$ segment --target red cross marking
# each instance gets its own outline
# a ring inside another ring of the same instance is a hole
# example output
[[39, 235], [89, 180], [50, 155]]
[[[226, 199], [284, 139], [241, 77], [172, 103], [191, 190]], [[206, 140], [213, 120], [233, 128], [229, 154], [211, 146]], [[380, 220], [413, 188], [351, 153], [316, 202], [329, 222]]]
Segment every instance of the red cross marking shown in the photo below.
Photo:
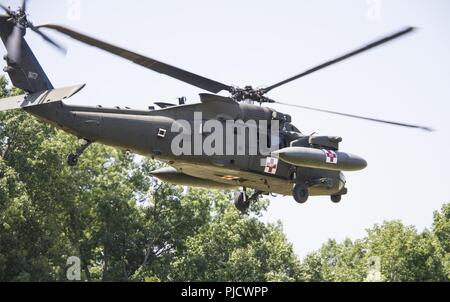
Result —
[[326, 156], [326, 162], [328, 163], [332, 163], [336, 164], [337, 162], [337, 156], [335, 152], [330, 150], [322, 150], [325, 152]]
[[273, 158], [272, 160], [271, 158], [270, 163], [269, 163], [265, 166], [268, 168], [268, 172], [271, 173], [272, 173], [272, 170], [277, 168], [277, 165], [275, 164]]
[[267, 158], [267, 160], [265, 168], [265, 172], [267, 173], [274, 174], [276, 173], [278, 161], [274, 158]]

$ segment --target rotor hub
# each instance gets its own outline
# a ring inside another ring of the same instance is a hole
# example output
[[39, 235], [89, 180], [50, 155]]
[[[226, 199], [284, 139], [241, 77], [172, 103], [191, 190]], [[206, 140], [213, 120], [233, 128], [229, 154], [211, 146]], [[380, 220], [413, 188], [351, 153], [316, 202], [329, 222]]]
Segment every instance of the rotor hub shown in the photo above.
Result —
[[27, 18], [27, 14], [24, 10], [24, 9], [20, 7], [16, 10], [10, 10], [9, 15], [10, 15], [10, 19], [9, 20], [15, 24], [23, 28], [27, 28], [30, 27], [31, 23]]
[[232, 97], [235, 101], [240, 102], [245, 100], [249, 100], [261, 103], [273, 103], [274, 101], [264, 96], [265, 92], [264, 89], [255, 89], [251, 86], [245, 86], [244, 88], [236, 87], [232, 87], [231, 93]]

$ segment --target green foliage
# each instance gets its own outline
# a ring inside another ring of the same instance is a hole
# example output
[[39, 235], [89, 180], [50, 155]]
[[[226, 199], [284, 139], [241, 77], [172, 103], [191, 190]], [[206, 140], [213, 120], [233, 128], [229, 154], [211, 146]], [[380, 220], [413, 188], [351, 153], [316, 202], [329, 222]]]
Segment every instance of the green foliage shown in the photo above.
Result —
[[[248, 215], [241, 215], [231, 203], [232, 193], [197, 189], [188, 190], [156, 181], [149, 172], [158, 167], [158, 163], [133, 156], [124, 151], [94, 144], [83, 155], [77, 167], [67, 167], [65, 158], [78, 144], [75, 138], [40, 122], [23, 111], [0, 113], [0, 281], [66, 281], [67, 257], [76, 256], [81, 260], [82, 280], [93, 281], [127, 280], [152, 282], [173, 281], [354, 281], [374, 280], [395, 281], [415, 281], [450, 280], [450, 204], [445, 205], [440, 212], [435, 212], [432, 230], [421, 233], [396, 221], [383, 223], [368, 230], [365, 238], [354, 241], [347, 239], [340, 243], [330, 240], [319, 250], [309, 255], [300, 263], [283, 232], [281, 224], [264, 224], [257, 218], [267, 209], [267, 200], [260, 200], [253, 204]], [[18, 90], [10, 90], [4, 77], [0, 77], [0, 97], [18, 94]], [[374, 257], [380, 260], [379, 273], [372, 276], [368, 273]]]
[[309, 281], [363, 281], [367, 274], [366, 263], [367, 262], [362, 248], [360, 242], [353, 243], [350, 239], [346, 239], [343, 243], [338, 243], [334, 240], [330, 240], [318, 251], [307, 255], [302, 263], [304, 278]]
[[[223, 212], [217, 214], [213, 206], [212, 212], [214, 217], [209, 224], [204, 226], [197, 234], [188, 238], [186, 252], [176, 258], [173, 264], [172, 280], [215, 281], [225, 280], [244, 281], [258, 281], [295, 280], [298, 275], [299, 265], [293, 252], [292, 246], [287, 243], [279, 225], [270, 225], [266, 226], [257, 219], [241, 216], [234, 208], [228, 208]], [[229, 203], [225, 199], [223, 202]]]
[[441, 250], [442, 260], [442, 264], [444, 272], [446, 276], [447, 280], [450, 280], [450, 204], [447, 204], [442, 207], [441, 212], [434, 212], [434, 220], [433, 227], [432, 231]]
[[[427, 230], [419, 234], [414, 227], [407, 227], [398, 221], [385, 222], [381, 225], [376, 225], [367, 231], [367, 237], [353, 242], [349, 239], [339, 244], [332, 240], [328, 241], [319, 251], [309, 254], [302, 263], [302, 271], [305, 280], [314, 281], [366, 281], [371, 270], [370, 259], [379, 259], [379, 276], [371, 281], [449, 281], [448, 266], [449, 253], [441, 245], [439, 235], [446, 244], [449, 244], [445, 237], [449, 235], [449, 222], [448, 209], [450, 205], [446, 205], [443, 209], [442, 214], [435, 213], [435, 230], [431, 232]], [[442, 233], [436, 231], [436, 226], [443, 226]]]

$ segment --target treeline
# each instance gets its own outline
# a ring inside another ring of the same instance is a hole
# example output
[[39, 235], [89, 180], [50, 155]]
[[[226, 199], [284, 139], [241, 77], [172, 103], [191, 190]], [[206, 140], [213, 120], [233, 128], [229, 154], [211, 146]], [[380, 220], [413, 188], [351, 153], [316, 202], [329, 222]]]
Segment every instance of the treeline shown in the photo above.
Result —
[[[0, 113], [0, 281], [67, 281], [68, 257], [75, 256], [80, 259], [81, 279], [89, 281], [105, 280], [134, 281], [360, 281], [368, 280], [409, 281], [450, 280], [450, 204], [435, 213], [432, 230], [421, 232], [395, 221], [372, 227], [363, 239], [338, 243], [331, 240], [320, 249], [301, 260], [296, 256], [280, 225], [262, 223], [258, 218], [267, 206], [267, 201], [261, 200], [251, 206], [250, 215], [241, 215], [230, 202], [233, 193], [194, 189], [184, 192], [182, 188], [158, 182], [149, 175], [158, 163], [145, 159], [137, 159], [128, 153], [99, 145], [92, 145], [82, 157], [77, 167], [68, 167], [65, 162], [66, 155], [73, 151], [77, 143], [75, 138], [42, 123], [22, 111]], [[0, 98], [16, 92], [7, 88], [6, 79], [0, 78]]]

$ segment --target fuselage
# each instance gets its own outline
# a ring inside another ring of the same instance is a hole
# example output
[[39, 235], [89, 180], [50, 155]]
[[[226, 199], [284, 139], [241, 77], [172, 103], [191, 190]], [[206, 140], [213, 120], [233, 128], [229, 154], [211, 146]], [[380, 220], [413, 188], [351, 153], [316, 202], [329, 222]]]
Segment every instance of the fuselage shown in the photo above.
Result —
[[[203, 121], [211, 120], [220, 121], [225, 125], [226, 121], [233, 120], [241, 120], [245, 122], [251, 120], [267, 120], [280, 119], [282, 123], [282, 134], [279, 147], [287, 147], [289, 142], [301, 136], [300, 132], [290, 124], [290, 117], [269, 108], [251, 104], [227, 102], [209, 95], [201, 95], [201, 103], [176, 106], [158, 110], [134, 110], [128, 109], [79, 106], [68, 105], [61, 102], [25, 109], [30, 113], [68, 132], [86, 140], [119, 148], [162, 161], [177, 169], [180, 174], [180, 179], [184, 179], [186, 175], [192, 177], [190, 184], [198, 182], [198, 186], [204, 186], [204, 181], [195, 181], [196, 178], [214, 182], [219, 187], [229, 188], [233, 186], [253, 188], [262, 192], [271, 192], [290, 196], [294, 180], [294, 174], [297, 178], [312, 179], [330, 178], [335, 180], [332, 186], [317, 186], [311, 188], [311, 195], [329, 195], [339, 191], [343, 186], [341, 174], [336, 171], [332, 171], [307, 168], [300, 168], [282, 161], [277, 162], [276, 171], [267, 171], [265, 164], [269, 155], [253, 155], [245, 154], [240, 156], [236, 146], [233, 154], [196, 154], [194, 149], [199, 142], [192, 138], [192, 153], [174, 155], [172, 142], [178, 134], [172, 131], [174, 124], [181, 120], [187, 121], [192, 127], [192, 137], [200, 130], [196, 128], [195, 114], [201, 113]], [[246, 141], [246, 149], [251, 144], [247, 136]], [[263, 135], [270, 135], [267, 133], [258, 133], [258, 140]], [[208, 133], [202, 133], [202, 137], [206, 138]]]

